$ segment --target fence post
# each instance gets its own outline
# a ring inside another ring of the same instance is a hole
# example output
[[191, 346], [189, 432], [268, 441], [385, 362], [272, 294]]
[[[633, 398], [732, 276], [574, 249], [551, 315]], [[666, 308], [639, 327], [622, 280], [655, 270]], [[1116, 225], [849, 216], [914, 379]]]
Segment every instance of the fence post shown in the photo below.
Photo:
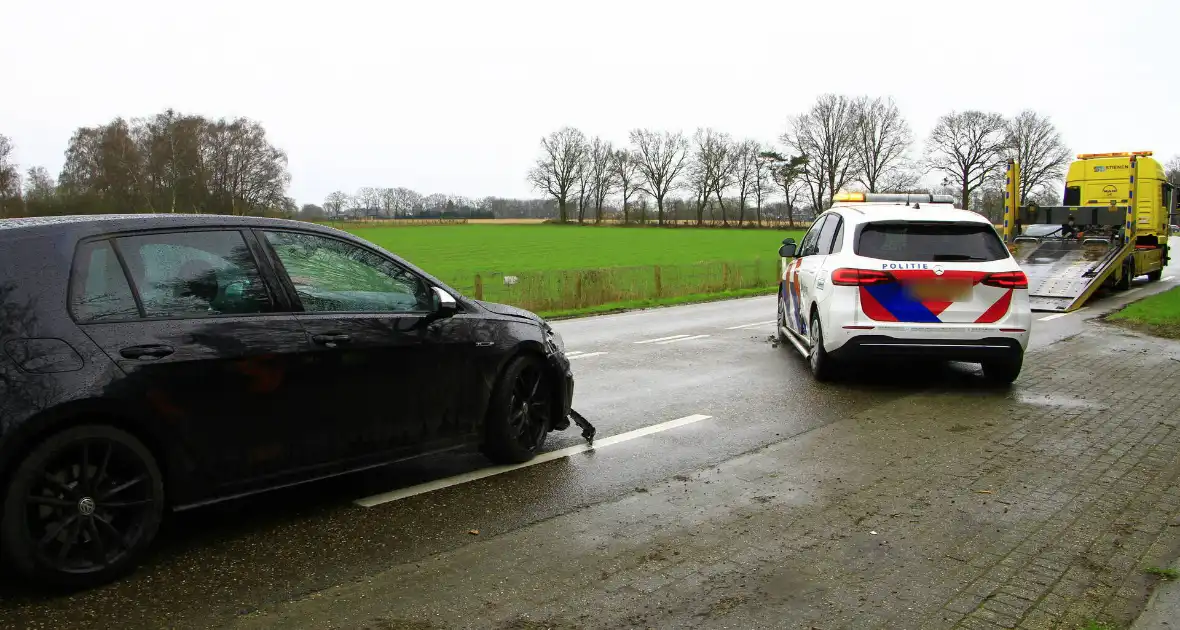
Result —
[[478, 300], [483, 300], [483, 282], [482, 278], [480, 274], [476, 274], [474, 279], [475, 287], [475, 298]]
[[727, 290], [729, 287], [730, 270], [730, 266], [728, 262], [724, 262], [723, 265], [723, 273], [722, 290]]
[[583, 275], [581, 272], [577, 272], [575, 287], [575, 307], [579, 308], [583, 306]]
[[662, 282], [661, 267], [657, 264], [654, 268], [654, 279], [655, 297], [660, 298], [662, 295]]

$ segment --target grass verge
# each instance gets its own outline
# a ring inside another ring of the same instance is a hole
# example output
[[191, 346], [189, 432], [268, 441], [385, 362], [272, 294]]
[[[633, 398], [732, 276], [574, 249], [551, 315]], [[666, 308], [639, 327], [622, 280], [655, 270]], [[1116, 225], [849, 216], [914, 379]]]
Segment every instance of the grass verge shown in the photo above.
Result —
[[1171, 568], [1149, 567], [1143, 571], [1146, 573], [1167, 581], [1172, 581], [1180, 579], [1180, 571]]
[[1180, 339], [1180, 286], [1148, 297], [1130, 304], [1106, 317], [1106, 321], [1152, 334], [1158, 336], [1173, 339]]
[[550, 318], [564, 318], [652, 307], [727, 299], [773, 293], [778, 283], [779, 259], [776, 252], [784, 237], [803, 238], [799, 230], [703, 230], [693, 229], [657, 230], [545, 225], [494, 225], [480, 224], [386, 227], [378, 224], [371, 227], [347, 226], [350, 231], [415, 263], [469, 297], [518, 306]]

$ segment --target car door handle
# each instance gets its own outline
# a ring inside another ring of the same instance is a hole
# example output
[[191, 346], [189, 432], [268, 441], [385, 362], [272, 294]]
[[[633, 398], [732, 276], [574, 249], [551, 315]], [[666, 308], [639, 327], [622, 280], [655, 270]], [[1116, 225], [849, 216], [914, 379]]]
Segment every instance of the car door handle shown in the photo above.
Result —
[[120, 351], [121, 356], [128, 359], [153, 359], [165, 357], [173, 354], [174, 350], [172, 347], [164, 345], [142, 345], [125, 348]]
[[346, 334], [318, 334], [312, 336], [312, 341], [317, 344], [331, 347], [337, 344], [346, 343], [350, 342], [350, 336]]

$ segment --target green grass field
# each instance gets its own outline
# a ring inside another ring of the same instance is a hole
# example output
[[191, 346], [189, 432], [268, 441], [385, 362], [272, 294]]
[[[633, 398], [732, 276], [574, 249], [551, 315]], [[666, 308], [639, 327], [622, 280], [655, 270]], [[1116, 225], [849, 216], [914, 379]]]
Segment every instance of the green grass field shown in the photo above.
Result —
[[[764, 293], [777, 286], [778, 247], [785, 237], [802, 238], [800, 231], [596, 227], [470, 224], [445, 226], [365, 227], [348, 226], [351, 232], [396, 253], [471, 296], [482, 294], [485, 299], [510, 303], [553, 317], [611, 310]], [[516, 284], [506, 285], [503, 276], [517, 276]]]
[[1108, 316], [1109, 321], [1137, 328], [1162, 337], [1180, 339], [1180, 288], [1174, 288], [1167, 291], [1139, 300]]

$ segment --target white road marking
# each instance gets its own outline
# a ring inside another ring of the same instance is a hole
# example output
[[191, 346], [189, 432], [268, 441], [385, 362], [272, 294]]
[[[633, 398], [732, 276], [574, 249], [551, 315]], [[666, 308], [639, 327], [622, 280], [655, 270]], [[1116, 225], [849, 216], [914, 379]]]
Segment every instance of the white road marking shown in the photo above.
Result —
[[583, 353], [571, 356], [567, 355], [567, 359], [571, 360], [580, 359], [608, 354], [604, 351], [600, 351], [596, 352]]
[[634, 342], [636, 345], [653, 343], [679, 339], [689, 337], [689, 335], [685, 334], [671, 336]]
[[356, 500], [355, 504], [368, 508], [414, 496], [536, 465], [570, 456], [591, 450], [598, 450], [604, 447], [712, 418], [708, 415], [695, 414], [597, 440], [593, 446], [581, 444], [540, 454], [530, 461], [521, 464], [491, 467], [388, 492]]
[[703, 338], [711, 336], [707, 334], [702, 334], [700, 335], [690, 336], [658, 342], [657, 346], [658, 345], [663, 345], [685, 341], [694, 340]]
[[576, 355], [583, 354], [583, 351], [567, 351], [566, 354], [567, 358]]
[[1122, 293], [1121, 296], [1126, 296], [1131, 295], [1142, 290], [1142, 287], [1139, 288], [1131, 289]]
[[1176, 276], [1169, 276], [1162, 278], [1162, 281], [1169, 281], [1174, 280]]
[[1072, 315], [1079, 314], [1089, 309], [1089, 307], [1087, 306], [1075, 310], [1071, 312], [1067, 313], [1058, 313], [1046, 316], [1038, 319], [1037, 321], [1049, 321], [1063, 317], [1068, 315]]
[[726, 328], [726, 330], [737, 330], [741, 329], [757, 327], [776, 323], [775, 320], [770, 320], [766, 321], [753, 323], [730, 327]]

